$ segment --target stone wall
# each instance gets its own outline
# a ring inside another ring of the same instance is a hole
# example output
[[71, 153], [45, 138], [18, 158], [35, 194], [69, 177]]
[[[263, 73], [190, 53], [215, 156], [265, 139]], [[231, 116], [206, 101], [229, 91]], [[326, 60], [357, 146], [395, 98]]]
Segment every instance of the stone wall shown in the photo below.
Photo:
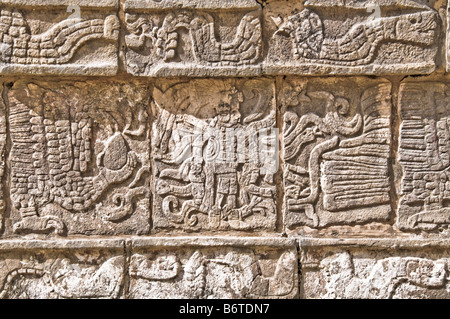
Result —
[[450, 298], [450, 83], [446, 33], [448, 12], [446, 0], [96, 0], [0, 0], [0, 232], [0, 298]]

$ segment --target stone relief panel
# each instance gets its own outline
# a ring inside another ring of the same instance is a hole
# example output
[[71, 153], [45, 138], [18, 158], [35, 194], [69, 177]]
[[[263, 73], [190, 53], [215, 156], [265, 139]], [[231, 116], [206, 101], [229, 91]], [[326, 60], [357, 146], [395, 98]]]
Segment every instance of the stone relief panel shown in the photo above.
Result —
[[161, 298], [168, 299], [178, 298], [201, 299], [210, 298], [218, 299], [271, 298], [295, 298], [297, 294], [297, 259], [295, 246], [273, 247], [268, 243], [267, 247], [261, 246], [254, 247], [246, 244], [220, 244], [220, 247], [213, 247], [215, 243], [196, 245], [176, 245], [179, 247], [146, 247], [142, 244], [136, 244], [132, 254], [129, 268], [130, 278], [129, 298], [138, 299], [157, 299]]
[[284, 198], [285, 223], [288, 228], [303, 226], [318, 228], [334, 225], [348, 225], [388, 221], [391, 212], [389, 171], [388, 164], [390, 156], [391, 131], [390, 126], [391, 100], [391, 84], [386, 81], [357, 78], [349, 79], [304, 79], [288, 78], [283, 84], [278, 100], [284, 119], [283, 133], [284, 181]]
[[148, 111], [150, 88], [129, 83], [57, 82], [41, 82], [19, 81], [7, 93], [9, 108], [9, 125], [12, 147], [10, 154], [11, 170], [11, 228], [15, 234], [40, 233], [97, 235], [142, 234], [149, 232], [150, 191], [149, 178], [150, 165]]
[[359, 1], [321, 0], [294, 1], [270, 0], [264, 8], [264, 34], [267, 39], [268, 54], [264, 64], [264, 73], [269, 74], [393, 74], [430, 73], [434, 71], [436, 64], [435, 60], [441, 40], [439, 34], [442, 23], [436, 10], [420, 1], [406, 0]]
[[158, 229], [170, 229], [175, 228], [187, 231], [216, 230], [274, 230], [277, 218], [275, 177], [278, 167], [278, 135], [275, 129], [274, 81], [263, 79], [222, 80], [162, 81], [157, 83], [153, 92], [154, 104], [153, 145], [154, 175], [154, 227]]
[[450, 295], [450, 285], [448, 281], [449, 271], [449, 251], [440, 249], [402, 250], [395, 251], [356, 249], [344, 249], [337, 248], [308, 248], [303, 250], [301, 261], [302, 268], [301, 291], [301, 298], [365, 299], [448, 299]]
[[63, 1], [57, 4], [50, 0], [28, 3], [18, 0], [11, 0], [7, 1], [0, 1], [1, 6], [0, 17], [0, 74], [51, 74], [74, 75], [116, 75], [118, 68], [118, 40], [120, 24], [116, 13], [118, 9], [118, 3], [113, 1], [99, 1], [102, 3], [94, 5], [83, 0]]
[[415, 82], [413, 83], [403, 83], [400, 88], [399, 101], [401, 116], [400, 139], [398, 157], [403, 173], [401, 184], [401, 195], [398, 216], [398, 227], [403, 230], [415, 230], [434, 231], [447, 229], [450, 222], [448, 214], [450, 199], [450, 160], [449, 153], [450, 149], [449, 114], [450, 88], [446, 82]]
[[260, 64], [263, 52], [261, 19], [262, 11], [260, 5], [254, 0], [213, 1], [203, 0], [190, 1], [184, 0], [174, 1], [128, 0], [124, 3], [125, 12], [127, 69], [130, 74], [141, 76], [252, 76], [261, 74]]
[[123, 255], [123, 249], [94, 248], [86, 249], [72, 249], [67, 247], [63, 249], [48, 249], [16, 250], [2, 251], [0, 255], [0, 299], [114, 299], [119, 297], [122, 293], [124, 282], [125, 259]]

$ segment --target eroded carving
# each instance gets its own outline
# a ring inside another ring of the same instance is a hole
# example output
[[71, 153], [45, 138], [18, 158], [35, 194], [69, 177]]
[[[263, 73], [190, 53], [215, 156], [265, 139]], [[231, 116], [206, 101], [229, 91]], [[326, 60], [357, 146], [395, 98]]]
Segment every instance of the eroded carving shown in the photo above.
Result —
[[213, 251], [209, 249], [190, 249], [186, 252], [155, 252], [144, 255], [136, 254], [132, 256], [131, 267], [131, 278], [130, 297], [135, 298], [188, 298], [277, 298], [295, 296], [296, 292], [295, 280], [296, 276], [296, 254], [292, 251], [267, 250], [263, 258], [259, 251], [235, 247], [233, 248], [223, 248]]
[[[12, 143], [11, 160], [12, 165], [11, 198], [13, 206], [14, 232], [19, 233], [82, 233], [86, 234], [112, 232], [144, 232], [148, 230], [148, 206], [149, 186], [146, 181], [149, 171], [149, 154], [147, 140], [147, 116], [146, 105], [149, 101], [146, 88], [139, 88], [132, 85], [117, 84], [101, 86], [78, 83], [66, 83], [65, 87], [47, 83], [40, 84], [21, 82], [16, 84], [8, 94], [10, 109], [9, 119]], [[134, 218], [141, 221], [141, 226], [135, 229]]]
[[276, 218], [276, 207], [274, 199], [276, 192], [274, 176], [277, 170], [277, 136], [274, 129], [275, 117], [273, 102], [273, 88], [270, 81], [261, 80], [239, 81], [218, 81], [214, 82], [200, 80], [189, 83], [177, 83], [171, 86], [165, 85], [154, 90], [156, 119], [153, 132], [155, 167], [155, 227], [160, 228], [174, 227], [189, 230], [213, 229], [226, 230], [273, 229]]
[[[403, 256], [387, 257], [371, 252], [340, 251], [324, 254], [315, 252], [316, 256], [324, 257], [316, 264], [308, 264], [305, 276], [305, 295], [314, 294], [316, 298], [375, 299], [414, 298], [448, 298], [450, 291], [447, 279], [448, 275], [448, 258], [426, 258]], [[320, 281], [320, 288], [313, 292], [309, 284], [314, 280]]]
[[[98, 18], [86, 18], [72, 17], [66, 18], [59, 22], [54, 23], [44, 31], [34, 19], [32, 11], [28, 12], [28, 7], [23, 11], [15, 9], [3, 8], [0, 14], [0, 69], [2, 73], [61, 73], [58, 67], [65, 66], [65, 73], [84, 74], [88, 73], [95, 74], [114, 74], [117, 70], [117, 61], [115, 66], [111, 57], [117, 59], [116, 47], [117, 47], [120, 25], [118, 17], [114, 15]], [[78, 52], [89, 46], [94, 53], [98, 49], [92, 44], [94, 40], [99, 40], [107, 46], [112, 45], [113, 50], [109, 49], [109, 56], [101, 56], [104, 61], [96, 61], [98, 66], [92, 65], [92, 61], [85, 61], [79, 57], [75, 58]], [[76, 69], [77, 65], [92, 69], [91, 71], [87, 70]], [[31, 14], [31, 22], [27, 22], [27, 14]], [[101, 71], [100, 65], [104, 67]]]
[[[391, 8], [401, 5], [393, 1], [376, 4], [361, 1], [358, 8], [346, 4], [337, 6], [348, 12], [345, 16], [338, 13], [333, 9], [336, 4], [331, 4], [326, 1], [314, 1], [305, 3], [306, 7], [298, 13], [282, 16], [276, 11], [284, 6], [278, 6], [274, 3], [273, 12], [269, 9], [267, 21], [271, 22], [274, 33], [269, 45], [269, 53], [266, 66], [269, 72], [285, 74], [300, 69], [309, 73], [323, 73], [331, 70], [341, 73], [406, 73], [412, 70], [419, 72], [432, 72], [435, 66], [434, 58], [436, 54], [439, 25], [439, 17], [436, 11], [431, 8], [414, 4], [403, 3], [401, 14]], [[393, 49], [402, 53], [401, 61], [392, 53]], [[370, 15], [372, 6], [379, 11], [374, 15]], [[367, 13], [361, 14], [361, 10], [365, 5]], [[334, 10], [332, 15], [329, 10]]]
[[[362, 223], [375, 220], [385, 220], [390, 215], [388, 165], [390, 138], [390, 84], [385, 83], [377, 84], [369, 88], [351, 92], [343, 88], [345, 81], [325, 92], [324, 86], [315, 81], [286, 83], [281, 95], [281, 104], [284, 109], [284, 153], [285, 165], [284, 170], [286, 217], [287, 226], [304, 225], [311, 227], [322, 227], [333, 224]], [[357, 88], [358, 84], [354, 82], [348, 86]]]
[[52, 253], [38, 251], [19, 256], [10, 254], [2, 254], [0, 261], [2, 268], [0, 283], [0, 299], [7, 299], [55, 299], [118, 298], [123, 285], [124, 271], [124, 260], [123, 256], [103, 257], [97, 252], [90, 251], [88, 256], [85, 251], [72, 254], [68, 252]]
[[450, 185], [449, 174], [450, 160], [449, 153], [450, 139], [448, 114], [449, 88], [445, 83], [406, 83], [402, 85], [399, 99], [401, 107], [401, 116], [402, 120], [400, 132], [399, 161], [403, 169], [402, 186], [402, 196], [400, 200], [398, 224], [401, 229], [406, 230], [420, 229], [430, 231], [440, 228], [446, 228], [450, 222], [449, 215]]
[[[261, 11], [254, 11], [243, 13], [235, 11], [234, 16], [224, 13], [218, 14], [208, 11], [175, 10], [177, 11], [147, 13], [135, 12], [130, 11], [125, 17], [128, 33], [125, 38], [127, 46], [128, 69], [132, 74], [152, 76], [161, 75], [219, 75], [221, 68], [228, 72], [240, 73], [238, 67], [244, 71], [252, 70], [251, 66], [257, 64], [262, 56], [262, 34], [260, 18]], [[227, 20], [236, 22], [236, 24], [222, 24]], [[226, 31], [221, 33], [218, 38], [217, 30]], [[240, 21], [236, 20], [236, 16], [241, 16]]]

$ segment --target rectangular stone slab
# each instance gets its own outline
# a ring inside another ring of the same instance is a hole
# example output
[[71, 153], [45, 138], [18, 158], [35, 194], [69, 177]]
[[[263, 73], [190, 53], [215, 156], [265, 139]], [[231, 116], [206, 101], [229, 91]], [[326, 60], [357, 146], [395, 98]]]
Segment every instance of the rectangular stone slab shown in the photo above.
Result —
[[72, 234], [93, 235], [146, 234], [150, 227], [150, 190], [149, 179], [150, 163], [148, 112], [149, 88], [145, 85], [115, 82], [68, 82], [16, 81], [7, 94], [9, 109], [9, 129], [12, 146], [10, 155], [11, 167], [11, 211], [7, 236], [28, 234], [47, 234], [54, 233], [60, 235]]
[[402, 168], [401, 191], [400, 205], [398, 211], [398, 227], [404, 231], [419, 230], [432, 231], [447, 228], [450, 223], [449, 211], [450, 189], [450, 180], [448, 170], [450, 163], [450, 141], [449, 120], [450, 112], [448, 101], [448, 96], [450, 89], [447, 81], [433, 82], [425, 82], [416, 81], [401, 84], [400, 89], [399, 100], [401, 119], [399, 147], [399, 162]]
[[188, 81], [172, 80], [161, 80], [156, 82], [153, 92], [154, 104], [153, 140], [154, 182], [155, 189], [154, 196], [153, 225], [157, 230], [178, 229], [188, 231], [230, 230], [247, 231], [259, 230], [274, 231], [277, 218], [275, 175], [278, 169], [278, 135], [275, 126], [274, 82], [267, 79], [228, 79], [222, 80], [201, 79]]
[[264, 10], [264, 44], [267, 49], [263, 66], [263, 73], [272, 75], [305, 74], [319, 75], [330, 74], [360, 75], [365, 74], [375, 75], [392, 74], [431, 74], [436, 68], [436, 55], [444, 40], [439, 33], [442, 23], [438, 13], [439, 7], [429, 7], [419, 2], [406, 0], [402, 1], [395, 0], [379, 1], [338, 1], [319, 0], [315, 1], [297, 1], [271, 0], [266, 3]]
[[12, 1], [0, 1], [3, 6], [0, 15], [0, 74], [73, 75], [108, 76], [116, 75], [118, 68], [118, 43], [120, 23], [117, 15], [118, 1], [104, 1], [104, 6], [100, 3], [96, 3], [84, 1], [58, 2], [52, 1], [44, 2]]
[[154, 1], [125, 1], [125, 34], [127, 69], [130, 74], [137, 76], [164, 77], [169, 76], [188, 76], [193, 77], [214, 76], [256, 76], [261, 74], [261, 65], [263, 54], [261, 17], [262, 13], [261, 6], [255, 1], [244, 0], [240, 1], [168, 1], [155, 3]]
[[[2, 233], [4, 228], [4, 216], [6, 208], [6, 198], [7, 194], [5, 192], [5, 172], [7, 155], [7, 127], [6, 114], [7, 110], [5, 102], [2, 97], [0, 99], [0, 233]], [[3, 84], [0, 88], [0, 96], [3, 97], [4, 87]]]
[[187, 298], [193, 299], [204, 298], [226, 299], [233, 298], [237, 299], [254, 298], [295, 298], [298, 292], [297, 283], [297, 253], [295, 241], [286, 239], [266, 238], [226, 238], [222, 237], [198, 238], [167, 238], [133, 239], [132, 244], [132, 250], [129, 269], [130, 283], [128, 298], [162, 299]]
[[447, 276], [450, 259], [450, 251], [447, 243], [439, 243], [426, 240], [382, 240], [361, 239], [357, 240], [330, 240], [326, 242], [319, 240], [300, 240], [301, 254], [300, 264], [302, 268], [301, 285], [301, 298], [310, 299], [408, 299], [449, 299]]
[[311, 228], [321, 228], [333, 225], [342, 225], [365, 224], [376, 221], [387, 222], [391, 212], [389, 170], [388, 161], [390, 157], [391, 133], [390, 123], [391, 103], [391, 84], [383, 80], [371, 80], [360, 78], [344, 79], [315, 79], [287, 78], [279, 89], [278, 106], [283, 114], [284, 196], [285, 225], [290, 229], [299, 226], [307, 226]]
[[23, 241], [19, 242], [9, 241], [3, 241], [0, 245], [0, 299], [75, 299], [98, 298], [113, 299], [118, 298], [123, 294], [124, 280], [125, 258], [124, 254], [125, 242], [118, 240], [93, 240], [88, 243], [75, 241], [63, 242], [52, 242], [49, 246], [47, 241]]

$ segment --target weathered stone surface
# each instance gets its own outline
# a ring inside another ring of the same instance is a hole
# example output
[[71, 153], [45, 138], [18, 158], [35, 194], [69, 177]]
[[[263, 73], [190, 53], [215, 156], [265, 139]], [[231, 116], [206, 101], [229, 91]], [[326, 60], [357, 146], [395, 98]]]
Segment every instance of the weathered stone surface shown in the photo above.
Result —
[[261, 74], [260, 64], [263, 52], [261, 19], [262, 11], [260, 5], [255, 1], [210, 1], [206, 0], [186, 1], [169, 1], [155, 2], [151, 0], [127, 0], [124, 5], [125, 9], [125, 23], [127, 30], [125, 40], [127, 48], [127, 68], [129, 73], [140, 76], [252, 76]]
[[302, 298], [332, 298], [359, 299], [363, 298], [380, 299], [403, 299], [407, 298], [422, 299], [449, 298], [448, 276], [449, 250], [436, 248], [432, 249], [424, 248], [420, 250], [382, 250], [365, 247], [359, 243], [360, 248], [318, 247], [303, 248], [301, 257], [302, 273], [301, 283], [302, 289]]
[[448, 105], [450, 89], [446, 82], [412, 82], [403, 84], [400, 88], [399, 103], [401, 110], [401, 119], [399, 152], [398, 156], [403, 172], [401, 184], [401, 196], [398, 214], [398, 226], [403, 230], [423, 230], [430, 231], [447, 228], [450, 222], [448, 205], [450, 198], [450, 183], [448, 170], [450, 162], [449, 152], [450, 148], [449, 117], [450, 113]]
[[420, 2], [411, 0], [361, 1], [331, 1], [327, 0], [297, 1], [274, 0], [267, 2], [264, 12], [264, 37], [268, 48], [267, 57], [264, 63], [264, 73], [280, 75], [289, 74], [353, 74], [406, 74], [431, 73], [435, 68], [437, 51], [443, 39], [440, 35], [441, 22], [436, 9]]
[[120, 23], [117, 15], [118, 1], [103, 1], [94, 5], [84, 0], [72, 1], [32, 1], [8, 0], [0, 2], [2, 9], [0, 13], [0, 74], [26, 74], [95, 75], [116, 75], [118, 68], [118, 42]]
[[297, 296], [297, 252], [293, 241], [280, 239], [267, 241], [263, 239], [245, 239], [227, 240], [223, 242], [221, 238], [215, 238], [208, 240], [168, 239], [163, 247], [154, 246], [155, 240], [137, 239], [133, 241], [133, 249], [130, 262], [130, 283], [129, 298], [218, 298], [222, 299], [235, 298], [293, 298]]
[[339, 224], [349, 225], [374, 221], [388, 221], [391, 211], [388, 160], [390, 156], [390, 144], [391, 140], [390, 121], [391, 106], [390, 99], [391, 83], [383, 81], [358, 78], [337, 80], [319, 79], [311, 80], [292, 78], [285, 81], [279, 96], [279, 103], [284, 115], [283, 139], [285, 200], [285, 224], [290, 228], [299, 225], [313, 227], [322, 227]]
[[38, 242], [30, 243], [31, 248], [26, 248], [22, 245], [20, 250], [12, 249], [13, 243], [3, 243], [0, 252], [0, 299], [41, 299], [108, 298], [118, 298], [122, 293], [124, 281], [125, 258], [123, 254], [124, 244], [118, 241], [114, 243], [99, 242], [91, 244], [89, 248], [79, 248], [69, 245], [57, 248], [55, 244], [53, 249], [40, 248]]
[[96, 85], [92, 82], [41, 82], [20, 81], [15, 83], [7, 95], [9, 110], [9, 122], [12, 147], [10, 155], [11, 169], [11, 224], [15, 234], [33, 233], [80, 234], [86, 235], [99, 234], [143, 234], [149, 231], [149, 212], [150, 188], [148, 181], [150, 166], [149, 143], [149, 130], [147, 108], [149, 102], [148, 87], [125, 83], [113, 82]]
[[277, 218], [275, 174], [278, 168], [277, 161], [278, 145], [275, 122], [274, 81], [262, 79], [249, 80], [193, 80], [188, 82], [172, 81], [161, 81], [156, 84], [153, 94], [155, 105], [153, 132], [153, 149], [155, 194], [153, 227], [162, 229], [177, 228], [190, 231], [211, 230], [274, 230]]

